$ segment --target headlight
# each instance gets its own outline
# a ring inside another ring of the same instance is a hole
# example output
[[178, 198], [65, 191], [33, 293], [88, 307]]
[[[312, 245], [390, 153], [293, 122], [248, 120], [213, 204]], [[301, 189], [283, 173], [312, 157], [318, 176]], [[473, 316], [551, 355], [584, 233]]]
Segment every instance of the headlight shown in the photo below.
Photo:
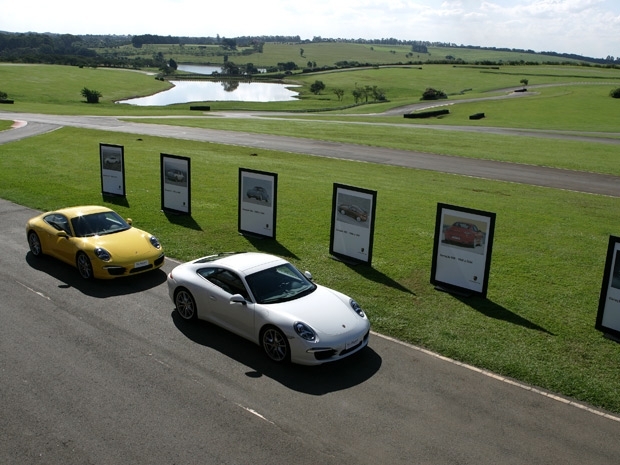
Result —
[[364, 317], [365, 317], [365, 314], [361, 307], [355, 300], [351, 299], [350, 300], [349, 302], [351, 307], [359, 316]]
[[316, 333], [309, 327], [305, 324], [301, 322], [297, 322], [293, 325], [296, 333], [303, 339], [308, 341], [315, 342], [317, 339]]
[[98, 258], [103, 261], [108, 261], [112, 258], [111, 257], [110, 253], [106, 250], [102, 248], [97, 248], [93, 251], [97, 257]]
[[150, 239], [150, 243], [157, 249], [160, 249], [161, 247], [161, 245], [157, 238], [154, 236], [150, 236], [149, 241]]

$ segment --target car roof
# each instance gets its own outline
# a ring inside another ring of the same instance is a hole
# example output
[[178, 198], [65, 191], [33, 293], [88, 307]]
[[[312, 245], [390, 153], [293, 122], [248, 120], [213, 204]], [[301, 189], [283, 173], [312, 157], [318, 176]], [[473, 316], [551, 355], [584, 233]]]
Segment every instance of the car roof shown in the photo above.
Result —
[[87, 205], [89, 206], [80, 206], [70, 207], [59, 209], [48, 213], [59, 213], [67, 216], [68, 217], [73, 217], [80, 216], [88, 214], [112, 211], [108, 208], [103, 206]]
[[246, 275], [284, 263], [288, 263], [287, 261], [274, 255], [256, 252], [232, 252], [203, 257], [192, 262], [195, 264], [218, 264], [233, 269]]

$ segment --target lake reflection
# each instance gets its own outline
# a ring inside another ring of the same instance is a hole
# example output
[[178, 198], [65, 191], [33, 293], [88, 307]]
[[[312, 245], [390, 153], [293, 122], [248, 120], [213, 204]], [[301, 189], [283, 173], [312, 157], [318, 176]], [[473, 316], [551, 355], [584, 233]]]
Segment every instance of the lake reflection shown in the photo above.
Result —
[[297, 86], [273, 83], [251, 82], [239, 82], [233, 81], [227, 82], [197, 81], [169, 81], [175, 86], [170, 89], [150, 96], [119, 101], [116, 103], [121, 103], [140, 106], [164, 106], [174, 104], [196, 102], [223, 101], [256, 102], [279, 102], [296, 100], [297, 92], [289, 89]]

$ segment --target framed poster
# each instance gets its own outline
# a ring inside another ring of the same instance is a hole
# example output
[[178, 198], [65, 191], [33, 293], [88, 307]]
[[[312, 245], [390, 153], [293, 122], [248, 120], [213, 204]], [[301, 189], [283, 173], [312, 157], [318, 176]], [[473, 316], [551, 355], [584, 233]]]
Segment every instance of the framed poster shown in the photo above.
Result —
[[185, 214], [191, 214], [191, 173], [190, 158], [165, 154], [160, 154], [161, 182], [161, 194], [162, 210], [167, 211]]
[[330, 254], [341, 259], [352, 259], [357, 262], [370, 264], [372, 260], [372, 255], [377, 192], [365, 189], [338, 184], [334, 184], [332, 200], [332, 216], [330, 240]]
[[595, 328], [614, 338], [616, 340], [620, 340], [620, 237], [610, 236], [608, 246], [607, 255], [596, 321]]
[[124, 147], [120, 146], [100, 143], [99, 147], [100, 157], [102, 195], [126, 196], [125, 183], [124, 156]]
[[491, 259], [495, 222], [495, 213], [448, 205], [439, 203], [437, 208], [431, 278], [431, 283], [441, 290], [467, 295], [475, 294], [486, 298]]
[[238, 231], [243, 234], [247, 233], [270, 238], [275, 238], [276, 232], [277, 174], [240, 168], [239, 173]]

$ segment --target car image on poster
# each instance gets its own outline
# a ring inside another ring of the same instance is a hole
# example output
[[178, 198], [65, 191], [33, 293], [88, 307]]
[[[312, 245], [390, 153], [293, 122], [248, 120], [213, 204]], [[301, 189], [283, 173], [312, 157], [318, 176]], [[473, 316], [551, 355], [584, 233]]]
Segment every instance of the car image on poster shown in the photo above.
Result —
[[492, 246], [495, 214], [487, 212], [442, 204], [438, 204], [435, 232], [435, 238], [431, 279], [431, 283], [443, 290], [486, 296]]
[[332, 203], [332, 216], [330, 253], [336, 257], [344, 260], [350, 259], [356, 262], [371, 263], [374, 231], [374, 219], [376, 207], [376, 191], [364, 189], [338, 184], [334, 184]]

